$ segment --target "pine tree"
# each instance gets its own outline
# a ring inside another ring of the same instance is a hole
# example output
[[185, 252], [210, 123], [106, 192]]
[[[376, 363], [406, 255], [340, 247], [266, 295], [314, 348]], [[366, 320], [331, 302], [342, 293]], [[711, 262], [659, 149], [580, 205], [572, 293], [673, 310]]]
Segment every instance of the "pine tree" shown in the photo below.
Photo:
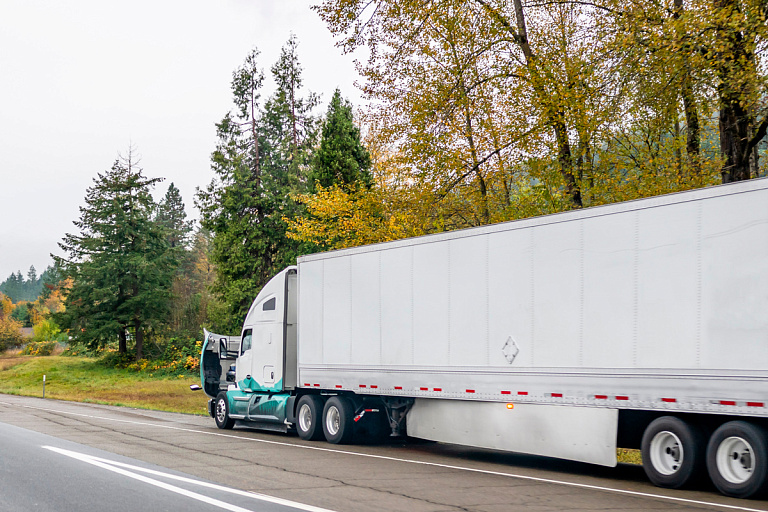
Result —
[[285, 217], [294, 215], [298, 207], [292, 195], [306, 187], [305, 171], [301, 161], [311, 145], [311, 132], [304, 129], [312, 124], [308, 111], [313, 100], [299, 100], [297, 93], [301, 83], [293, 38], [282, 53], [280, 61], [272, 68], [278, 87], [277, 93], [268, 100], [263, 108], [260, 103], [264, 74], [257, 64], [259, 53], [256, 49], [248, 55], [243, 65], [233, 73], [232, 90], [236, 110], [227, 114], [217, 126], [219, 142], [212, 156], [212, 169], [216, 176], [206, 190], [197, 190], [196, 203], [201, 212], [201, 226], [214, 234], [211, 261], [217, 268], [217, 278], [213, 289], [227, 306], [227, 317], [220, 327], [233, 329], [239, 327], [251, 302], [263, 285], [276, 273], [294, 262], [300, 249], [298, 243], [287, 238]]
[[85, 197], [85, 206], [80, 208], [80, 219], [74, 222], [80, 234], [67, 234], [59, 246], [68, 256], [54, 258], [66, 276], [74, 280], [65, 302], [66, 311], [56, 316], [57, 323], [68, 330], [74, 340], [95, 348], [117, 339], [120, 353], [126, 353], [128, 333], [133, 337], [137, 359], [142, 359], [145, 334], [160, 324], [165, 318], [176, 261], [165, 236], [165, 231], [151, 218], [155, 207], [150, 190], [161, 178], [146, 178], [133, 160], [131, 151], [125, 159], [118, 159], [109, 171], [98, 175]]
[[370, 154], [362, 144], [360, 138], [360, 130], [354, 123], [352, 107], [351, 103], [341, 97], [340, 90], [336, 89], [329, 106], [323, 125], [320, 146], [314, 156], [312, 172], [310, 178], [312, 189], [318, 184], [325, 189], [333, 185], [339, 185], [343, 190], [348, 190], [355, 185], [372, 186], [372, 176], [370, 172], [371, 162]]
[[192, 222], [186, 220], [186, 216], [185, 206], [178, 188], [171, 182], [165, 195], [158, 205], [157, 209], [156, 222], [166, 230], [166, 237], [171, 248], [185, 249], [189, 242], [189, 235], [192, 230]]

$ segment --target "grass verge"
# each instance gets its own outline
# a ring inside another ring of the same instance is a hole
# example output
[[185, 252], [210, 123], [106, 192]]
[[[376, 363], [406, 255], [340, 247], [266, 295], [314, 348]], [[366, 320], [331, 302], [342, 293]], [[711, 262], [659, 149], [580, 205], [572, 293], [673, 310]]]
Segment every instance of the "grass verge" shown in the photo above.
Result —
[[200, 391], [193, 392], [188, 389], [191, 384], [199, 384], [199, 378], [185, 375], [175, 376], [161, 376], [124, 369], [106, 368], [93, 358], [56, 356], [43, 357], [8, 355], [0, 357], [0, 393], [26, 396], [43, 397], [43, 375], [46, 375], [45, 397], [53, 399], [95, 403], [203, 415], [207, 414], [207, 396]]

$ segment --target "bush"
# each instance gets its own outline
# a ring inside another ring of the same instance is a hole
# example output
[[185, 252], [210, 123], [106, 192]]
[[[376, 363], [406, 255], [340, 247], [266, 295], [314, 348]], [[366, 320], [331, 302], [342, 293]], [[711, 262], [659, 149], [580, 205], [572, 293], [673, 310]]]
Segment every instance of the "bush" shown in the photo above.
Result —
[[31, 342], [27, 344], [21, 352], [22, 355], [43, 356], [50, 356], [53, 352], [57, 345], [57, 341], [43, 341], [39, 342]]
[[42, 342], [43, 341], [66, 341], [67, 337], [66, 334], [62, 333], [60, 328], [52, 319], [43, 319], [37, 324], [33, 326], [34, 338], [33, 336], [34, 341]]
[[152, 360], [143, 359], [126, 366], [130, 369], [137, 371], [149, 371], [161, 373], [173, 373], [184, 372], [195, 373], [199, 371], [199, 365], [200, 353], [202, 346], [202, 342], [191, 339], [173, 338], [159, 340], [156, 347], [160, 353]]
[[133, 347], [129, 347], [128, 352], [124, 354], [118, 353], [113, 345], [94, 351], [90, 351], [85, 347], [70, 343], [66, 355], [83, 355], [101, 358], [101, 363], [107, 367], [128, 369], [138, 372], [151, 372], [159, 375], [184, 373], [193, 374], [199, 372], [200, 352], [202, 348], [202, 340], [175, 338], [159, 338], [154, 343], [145, 345], [145, 357], [137, 361]]
[[22, 345], [24, 340], [21, 330], [21, 324], [17, 321], [10, 318], [0, 318], [0, 352]]

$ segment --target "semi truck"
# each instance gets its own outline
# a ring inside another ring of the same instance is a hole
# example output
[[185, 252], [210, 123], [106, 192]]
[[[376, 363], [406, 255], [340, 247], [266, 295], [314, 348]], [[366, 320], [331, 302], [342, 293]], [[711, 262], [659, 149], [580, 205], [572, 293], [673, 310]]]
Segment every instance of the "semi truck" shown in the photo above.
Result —
[[768, 484], [768, 180], [760, 179], [497, 224], [303, 256], [271, 279], [254, 299], [238, 336], [206, 334], [201, 357], [201, 384], [209, 398], [209, 412], [220, 429], [239, 425], [296, 433], [303, 439], [338, 443], [366, 442], [399, 436], [616, 466], [618, 447], [640, 449], [646, 474], [655, 485], [678, 489], [708, 476], [722, 494], [745, 498], [763, 494]]

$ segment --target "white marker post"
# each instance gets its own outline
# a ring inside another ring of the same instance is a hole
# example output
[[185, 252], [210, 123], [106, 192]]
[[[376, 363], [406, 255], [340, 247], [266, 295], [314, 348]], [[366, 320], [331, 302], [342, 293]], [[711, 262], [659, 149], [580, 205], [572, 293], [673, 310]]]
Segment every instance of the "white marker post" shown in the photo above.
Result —
[[43, 378], [43, 390], [42, 397], [44, 400], [45, 396], [45, 390], [46, 376], [44, 373]]

